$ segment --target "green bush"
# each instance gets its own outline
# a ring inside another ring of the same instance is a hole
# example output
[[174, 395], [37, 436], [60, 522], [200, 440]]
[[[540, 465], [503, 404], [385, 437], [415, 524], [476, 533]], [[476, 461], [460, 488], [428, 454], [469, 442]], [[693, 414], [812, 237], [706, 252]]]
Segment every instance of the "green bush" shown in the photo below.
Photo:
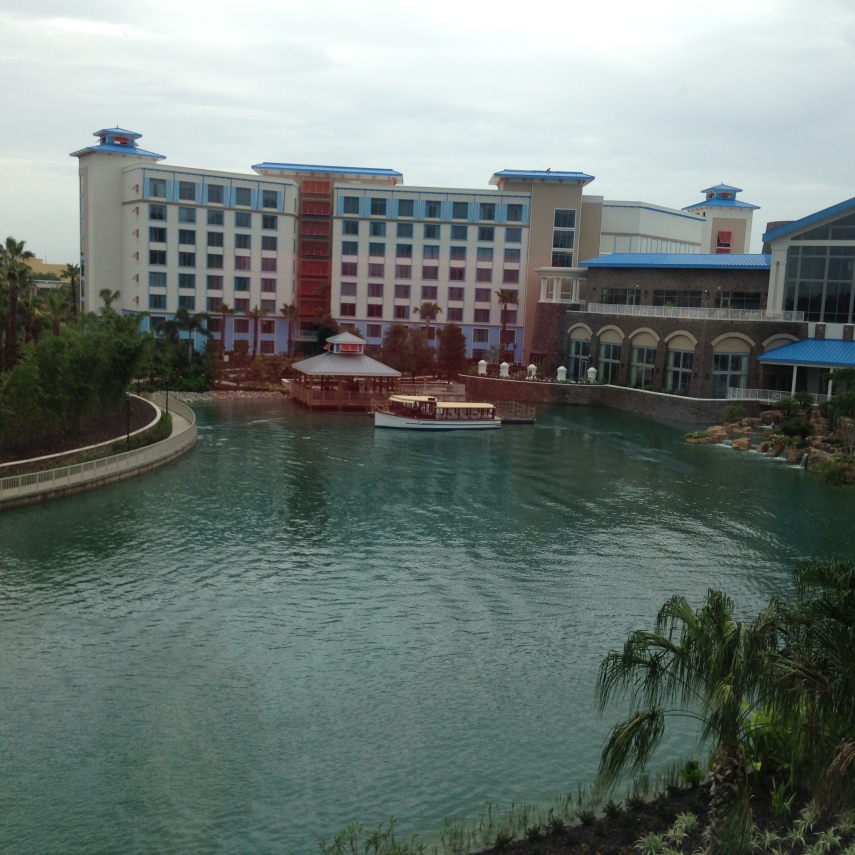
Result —
[[776, 410], [780, 411], [785, 418], [792, 418], [796, 416], [801, 409], [797, 401], [790, 397], [785, 397], [776, 402], [775, 407]]
[[727, 424], [738, 422], [745, 418], [746, 412], [743, 406], [738, 404], [725, 406], [722, 411], [721, 417], [724, 423]]
[[781, 426], [782, 433], [789, 437], [800, 437], [804, 440], [813, 433], [813, 426], [810, 420], [802, 418], [791, 418]]

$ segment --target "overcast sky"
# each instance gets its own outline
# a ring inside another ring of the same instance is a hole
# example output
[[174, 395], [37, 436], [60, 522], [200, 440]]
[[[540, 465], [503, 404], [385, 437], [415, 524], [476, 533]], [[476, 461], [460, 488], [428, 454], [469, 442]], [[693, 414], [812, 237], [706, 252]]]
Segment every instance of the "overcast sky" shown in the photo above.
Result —
[[262, 160], [395, 168], [409, 185], [485, 188], [493, 172], [507, 168], [579, 170], [597, 177], [586, 192], [617, 200], [639, 200], [679, 208], [701, 201], [700, 190], [723, 181], [745, 189], [740, 198], [758, 205], [751, 250], [759, 253], [765, 222], [800, 217], [855, 195], [855, 3], [850, 0], [678, 0], [595, 0], [554, 2], [337, 2], [142, 0], [126, 3], [96, 0], [0, 0], [2, 115], [0, 122], [0, 238], [11, 234], [51, 262], [76, 261], [78, 242], [77, 162], [69, 153], [94, 143], [92, 132], [115, 125], [144, 134], [140, 145], [167, 156], [166, 164], [245, 172]]

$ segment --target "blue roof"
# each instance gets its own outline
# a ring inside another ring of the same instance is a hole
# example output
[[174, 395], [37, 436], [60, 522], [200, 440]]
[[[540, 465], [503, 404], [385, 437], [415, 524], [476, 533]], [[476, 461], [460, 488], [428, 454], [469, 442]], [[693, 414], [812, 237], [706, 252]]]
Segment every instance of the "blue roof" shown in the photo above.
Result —
[[252, 166], [252, 170], [272, 170], [294, 172], [323, 173], [339, 174], [368, 175], [390, 177], [403, 180], [403, 174], [391, 169], [336, 166], [270, 162], [264, 162]]
[[742, 188], [738, 188], [730, 185], [720, 184], [713, 187], [707, 188], [700, 191], [704, 193], [720, 191], [731, 192], [742, 192]]
[[855, 367], [855, 342], [832, 339], [806, 339], [801, 341], [788, 344], [770, 351], [759, 356], [757, 361], [773, 363], [805, 365], [823, 367]]
[[770, 270], [771, 256], [767, 254], [754, 254], [648, 253], [614, 253], [580, 262], [580, 266], [592, 268], [662, 268]]
[[695, 208], [706, 207], [740, 208], [745, 209], [759, 209], [759, 206], [733, 199], [712, 198], [714, 199], [706, 199], [700, 202], [683, 208], [682, 210], [690, 210]]
[[815, 213], [773, 230], [763, 235], [763, 241], [769, 241], [790, 233], [800, 230], [819, 221], [847, 211], [855, 206], [855, 198], [852, 198]]
[[136, 139], [140, 138], [142, 135], [138, 133], [116, 127], [116, 128], [98, 130], [92, 136], [113, 135], [118, 135]]
[[104, 144], [100, 144], [79, 150], [70, 154], [73, 157], [78, 157], [85, 154], [99, 152], [114, 153], [136, 157], [144, 157], [162, 160], [167, 156], [152, 152], [136, 147], [120, 145]]
[[490, 184], [497, 184], [504, 179], [518, 179], [542, 181], [554, 181], [558, 182], [569, 181], [588, 183], [594, 180], [594, 176], [579, 172], [569, 172], [548, 170], [510, 170], [506, 169], [496, 173], [490, 179]]

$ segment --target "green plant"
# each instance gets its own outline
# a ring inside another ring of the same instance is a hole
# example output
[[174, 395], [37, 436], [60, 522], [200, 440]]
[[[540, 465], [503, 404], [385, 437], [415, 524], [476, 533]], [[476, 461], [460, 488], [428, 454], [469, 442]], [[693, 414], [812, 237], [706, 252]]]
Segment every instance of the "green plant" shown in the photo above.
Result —
[[706, 430], [697, 430], [685, 434], [685, 439], [698, 439], [705, 438], [709, 435]]
[[813, 433], [813, 426], [810, 420], [802, 418], [792, 418], [787, 421], [780, 427], [783, 434], [790, 437], [800, 437], [804, 440]]
[[605, 815], [611, 819], [614, 819], [620, 816], [623, 812], [622, 806], [610, 799], [609, 802], [605, 805], [604, 810]]
[[734, 405], [728, 405], [723, 408], [721, 416], [722, 419], [725, 424], [729, 424], [741, 421], [745, 417], [746, 413], [744, 406], [736, 404]]
[[792, 397], [792, 399], [802, 411], [809, 411], [814, 405], [814, 399], [812, 395], [805, 391], [796, 392]]
[[686, 762], [686, 763], [679, 772], [679, 776], [682, 781], [690, 787], [694, 787], [702, 782], [704, 775], [697, 760], [692, 759]]
[[596, 815], [594, 811], [589, 809], [583, 809], [578, 812], [577, 816], [580, 822], [584, 826], [589, 826], [593, 825], [596, 819]]
[[511, 834], [505, 831], [499, 831], [496, 835], [494, 842], [494, 848], [498, 851], [506, 851], [510, 848], [513, 838]]
[[526, 829], [525, 833], [526, 839], [531, 842], [539, 840], [543, 835], [543, 831], [540, 825], [533, 825]]
[[635, 842], [635, 850], [641, 855], [661, 855], [665, 847], [665, 840], [664, 835], [650, 832]]
[[794, 793], [788, 793], [788, 788], [786, 784], [782, 782], [773, 788], [771, 794], [771, 807], [773, 815], [779, 822], [784, 823], [789, 820], [795, 795]]

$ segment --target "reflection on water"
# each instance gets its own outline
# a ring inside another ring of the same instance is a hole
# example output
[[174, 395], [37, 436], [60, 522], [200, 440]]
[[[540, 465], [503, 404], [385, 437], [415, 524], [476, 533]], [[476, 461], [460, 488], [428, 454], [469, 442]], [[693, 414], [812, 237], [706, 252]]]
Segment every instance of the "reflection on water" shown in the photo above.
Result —
[[404, 827], [430, 833], [451, 813], [476, 813], [486, 801], [543, 800], [591, 778], [608, 722], [597, 717], [592, 688], [600, 659], [633, 628], [649, 624], [661, 602], [678, 591], [698, 602], [709, 585], [721, 586], [749, 613], [773, 593], [787, 595], [790, 564], [801, 557], [846, 554], [853, 495], [816, 484], [806, 473], [726, 449], [685, 445], [679, 428], [597, 410], [558, 408], [542, 412], [537, 426], [446, 435], [375, 431], [364, 415], [312, 415], [281, 403], [200, 406], [200, 442], [192, 455], [160, 471], [97, 492], [0, 516], [0, 631], [2, 851], [73, 852], [308, 852], [354, 818], [373, 823], [393, 813]]

